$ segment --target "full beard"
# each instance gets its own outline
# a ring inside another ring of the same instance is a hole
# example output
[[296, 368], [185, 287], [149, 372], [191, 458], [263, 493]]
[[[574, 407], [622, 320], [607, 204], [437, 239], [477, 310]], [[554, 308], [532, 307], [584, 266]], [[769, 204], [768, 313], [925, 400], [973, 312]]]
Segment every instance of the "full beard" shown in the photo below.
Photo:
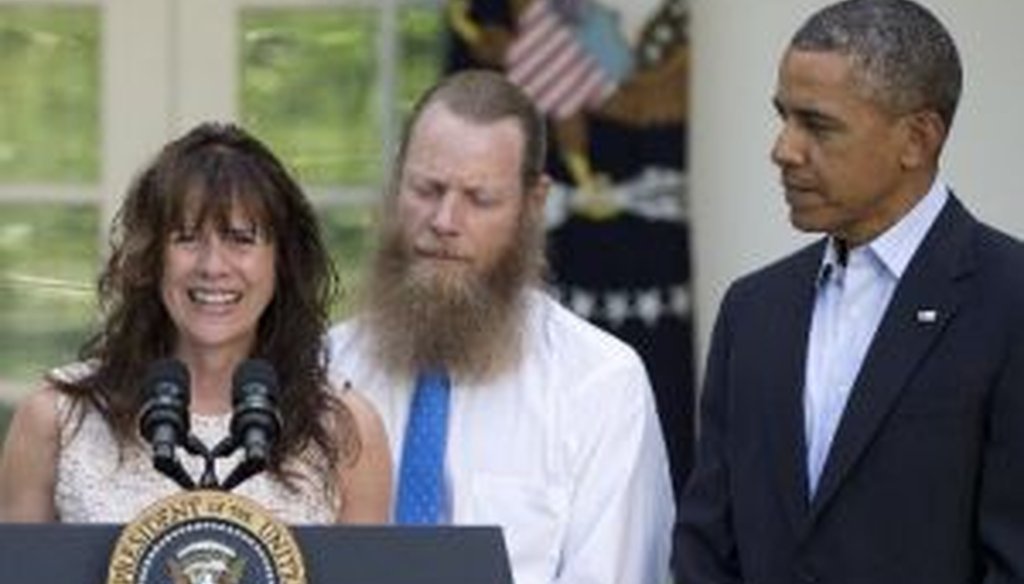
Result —
[[377, 363], [389, 372], [412, 375], [424, 370], [442, 368], [454, 379], [469, 383], [486, 381], [504, 372], [519, 361], [522, 354], [527, 288], [539, 282], [543, 266], [543, 232], [539, 221], [524, 212], [513, 240], [492, 268], [483, 272], [474, 270], [472, 265], [439, 266], [413, 256], [410, 244], [393, 220], [386, 222], [365, 290], [364, 309]]

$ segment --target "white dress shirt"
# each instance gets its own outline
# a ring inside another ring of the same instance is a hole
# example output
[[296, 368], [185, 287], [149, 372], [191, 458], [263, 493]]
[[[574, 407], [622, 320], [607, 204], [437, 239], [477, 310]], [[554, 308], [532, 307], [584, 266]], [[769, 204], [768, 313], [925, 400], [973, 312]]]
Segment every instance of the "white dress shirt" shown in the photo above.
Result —
[[[523, 357], [517, 367], [484, 386], [452, 385], [446, 461], [453, 523], [502, 526], [516, 584], [659, 584], [667, 581], [672, 529], [675, 512], [664, 444], [646, 371], [636, 353], [625, 344], [569, 312], [541, 292], [530, 291]], [[330, 336], [330, 367], [335, 380], [349, 380], [375, 404], [385, 423], [394, 460], [399, 459], [414, 381], [395, 377], [377, 367], [369, 356], [365, 333], [356, 320], [332, 328]]]
[[900, 279], [931, 226], [948, 199], [947, 188], [937, 179], [927, 195], [903, 218], [869, 243], [848, 251], [845, 265], [840, 260], [835, 241], [830, 239], [822, 262], [810, 331], [805, 373], [804, 411], [809, 493], [813, 494], [824, 468], [834, 435], [870, 344]]

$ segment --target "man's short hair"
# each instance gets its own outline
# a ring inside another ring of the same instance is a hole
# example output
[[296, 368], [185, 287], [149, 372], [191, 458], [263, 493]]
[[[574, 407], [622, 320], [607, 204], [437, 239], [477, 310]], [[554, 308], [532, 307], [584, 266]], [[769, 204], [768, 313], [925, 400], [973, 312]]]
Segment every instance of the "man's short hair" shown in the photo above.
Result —
[[810, 51], [829, 51], [847, 55], [853, 59], [870, 96], [892, 113], [903, 114], [922, 109], [930, 109], [938, 113], [949, 131], [962, 90], [962, 68], [957, 48], [949, 32], [929, 10], [910, 0], [847, 0], [829, 6], [812, 15], [795, 34], [790, 43], [790, 49]]
[[470, 68], [448, 76], [420, 97], [414, 107], [405, 127], [398, 157], [396, 172], [400, 173], [406, 157], [406, 150], [414, 128], [424, 110], [434, 103], [441, 103], [457, 116], [476, 123], [492, 123], [508, 118], [514, 119], [520, 127], [524, 138], [521, 178], [524, 189], [535, 185], [544, 172], [546, 157], [546, 131], [544, 119], [527, 95], [504, 76], [496, 71]]

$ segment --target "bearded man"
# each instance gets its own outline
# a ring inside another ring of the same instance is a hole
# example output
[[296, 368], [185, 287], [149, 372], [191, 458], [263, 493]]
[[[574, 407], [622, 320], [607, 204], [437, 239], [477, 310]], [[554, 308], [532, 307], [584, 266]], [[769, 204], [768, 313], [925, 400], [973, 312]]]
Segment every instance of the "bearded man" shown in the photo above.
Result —
[[331, 331], [331, 371], [369, 396], [384, 418], [398, 471], [395, 518], [398, 523], [496, 524], [502, 526], [517, 584], [576, 583], [642, 584], [667, 582], [674, 508], [665, 450], [647, 374], [633, 349], [568, 312], [540, 290], [543, 261], [543, 212], [549, 181], [543, 173], [546, 140], [543, 119], [523, 93], [498, 73], [466, 70], [444, 80], [419, 99], [408, 124], [381, 216], [378, 248], [368, 278], [361, 313]]

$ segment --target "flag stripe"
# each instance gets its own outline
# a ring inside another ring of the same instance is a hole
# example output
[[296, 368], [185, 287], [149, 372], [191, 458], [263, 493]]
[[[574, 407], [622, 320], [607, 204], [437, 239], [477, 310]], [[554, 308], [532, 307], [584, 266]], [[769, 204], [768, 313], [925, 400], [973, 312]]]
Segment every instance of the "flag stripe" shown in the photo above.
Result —
[[571, 101], [577, 103], [577, 107], [584, 101], [575, 96], [582, 87], [582, 83], [590, 74], [590, 70], [583, 59], [578, 59], [559, 72], [559, 76], [551, 83], [546, 85], [536, 98], [541, 107], [548, 111], [557, 111], [561, 108], [560, 104], [565, 104]]
[[572, 45], [572, 36], [568, 31], [559, 30], [543, 41], [542, 45], [532, 47], [522, 60], [509, 62], [507, 67], [509, 76], [513, 81], [519, 82], [532, 76], [545, 67], [550, 60]]
[[544, 38], [553, 31], [559, 28], [560, 23], [556, 17], [550, 15], [542, 19], [538, 19], [538, 22], [522, 22], [520, 25], [520, 33], [509, 47], [506, 59], [511, 62], [517, 61], [523, 58], [531, 52], [535, 44], [543, 41]]
[[510, 80], [520, 86], [544, 113], [559, 118], [569, 117], [584, 107], [598, 104], [617, 86], [602, 67], [600, 62], [588, 53], [572, 24], [564, 21], [560, 14], [552, 8], [552, 0], [535, 0], [520, 17], [518, 23], [518, 35], [505, 54], [506, 73]]
[[538, 97], [549, 91], [552, 86], [556, 86], [563, 82], [565, 76], [571, 74], [575, 70], [585, 67], [584, 55], [581, 54], [578, 47], [574, 45], [570, 45], [551, 60], [534, 76], [525, 83], [524, 90], [529, 94]]

